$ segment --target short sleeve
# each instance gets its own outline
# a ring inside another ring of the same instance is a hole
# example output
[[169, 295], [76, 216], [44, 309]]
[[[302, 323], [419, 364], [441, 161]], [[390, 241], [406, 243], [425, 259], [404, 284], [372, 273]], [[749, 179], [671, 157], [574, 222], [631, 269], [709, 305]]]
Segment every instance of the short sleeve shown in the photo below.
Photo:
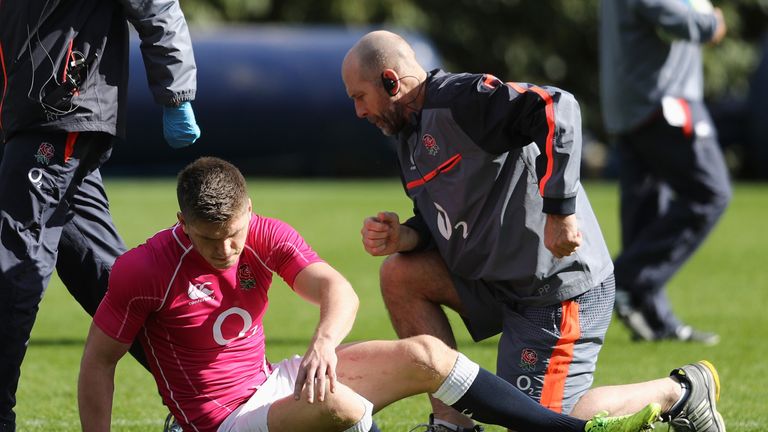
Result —
[[253, 219], [258, 219], [252, 226], [250, 234], [260, 255], [266, 257], [266, 265], [281, 277], [289, 286], [293, 286], [294, 279], [300, 271], [312, 263], [323, 261], [294, 228], [285, 222], [276, 219], [256, 217]]
[[94, 323], [109, 336], [122, 343], [132, 343], [150, 314], [162, 305], [162, 291], [152, 277], [150, 270], [154, 267], [147, 258], [146, 246], [142, 246], [126, 253], [117, 259], [110, 274], [109, 287], [105, 296], [94, 315]]

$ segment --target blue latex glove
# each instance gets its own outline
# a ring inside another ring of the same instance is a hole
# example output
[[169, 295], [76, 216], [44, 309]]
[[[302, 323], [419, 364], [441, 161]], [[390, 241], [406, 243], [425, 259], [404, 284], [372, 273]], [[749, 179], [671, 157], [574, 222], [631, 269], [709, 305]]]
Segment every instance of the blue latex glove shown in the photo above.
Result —
[[164, 138], [170, 146], [177, 149], [191, 145], [201, 136], [201, 132], [196, 122], [191, 103], [187, 101], [182, 103], [177, 107], [163, 106], [163, 128]]

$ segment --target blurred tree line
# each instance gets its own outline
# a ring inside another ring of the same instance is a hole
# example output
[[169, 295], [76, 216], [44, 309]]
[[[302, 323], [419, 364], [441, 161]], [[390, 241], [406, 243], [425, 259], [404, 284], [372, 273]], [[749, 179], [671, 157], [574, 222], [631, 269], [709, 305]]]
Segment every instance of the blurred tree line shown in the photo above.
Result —
[[[582, 105], [584, 129], [603, 139], [599, 100], [598, 77], [598, 20], [599, 0], [291, 0], [180, 0], [188, 18], [193, 24], [204, 25], [226, 22], [365, 25], [373, 27], [404, 29], [423, 33], [434, 42], [443, 59], [446, 71], [490, 72], [504, 80], [555, 85], [574, 93]], [[768, 32], [768, 0], [738, 0], [729, 2], [715, 1], [715, 5], [723, 9], [729, 32], [721, 45], [709, 47], [705, 50], [706, 95], [708, 99], [743, 98], [748, 90], [748, 82], [758, 60], [759, 39]]]

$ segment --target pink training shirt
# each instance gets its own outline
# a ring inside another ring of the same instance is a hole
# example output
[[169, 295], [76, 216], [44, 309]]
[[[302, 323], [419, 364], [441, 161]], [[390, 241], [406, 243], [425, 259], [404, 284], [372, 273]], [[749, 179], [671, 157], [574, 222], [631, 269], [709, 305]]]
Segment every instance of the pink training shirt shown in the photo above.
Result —
[[265, 380], [271, 371], [265, 357], [265, 340], [261, 321], [268, 304], [267, 294], [275, 272], [291, 287], [298, 272], [308, 265], [321, 260], [296, 231], [286, 223], [253, 214], [245, 247], [236, 266], [225, 270], [215, 269], [192, 248], [192, 244], [179, 225], [158, 233], [143, 244], [127, 252], [117, 259], [110, 276], [109, 289], [94, 318], [95, 324], [108, 335], [123, 343], [130, 343], [138, 336], [142, 342], [163, 401], [186, 431], [214, 431], [229, 414], [246, 401]]

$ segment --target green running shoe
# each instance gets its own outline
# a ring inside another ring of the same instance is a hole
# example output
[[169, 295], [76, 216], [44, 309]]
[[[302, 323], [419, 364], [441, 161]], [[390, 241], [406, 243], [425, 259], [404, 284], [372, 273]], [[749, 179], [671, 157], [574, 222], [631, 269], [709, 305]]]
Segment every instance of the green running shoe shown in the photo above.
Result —
[[653, 425], [659, 418], [661, 411], [660, 405], [656, 403], [650, 403], [642, 409], [634, 414], [615, 417], [607, 417], [605, 412], [599, 413], [589, 420], [584, 428], [585, 432], [639, 432], [653, 429]]

